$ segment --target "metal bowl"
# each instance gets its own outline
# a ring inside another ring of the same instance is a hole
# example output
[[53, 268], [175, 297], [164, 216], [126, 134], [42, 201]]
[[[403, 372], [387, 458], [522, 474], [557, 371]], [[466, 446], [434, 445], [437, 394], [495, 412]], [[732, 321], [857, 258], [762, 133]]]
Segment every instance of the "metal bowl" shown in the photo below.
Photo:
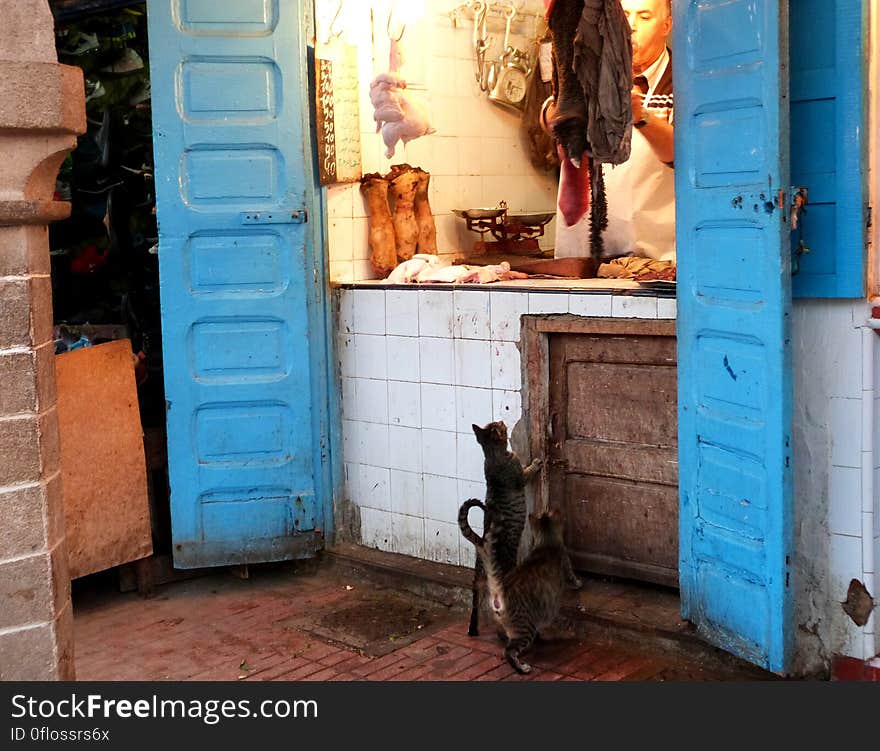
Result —
[[548, 223], [555, 217], [555, 213], [534, 213], [532, 214], [522, 214], [512, 215], [508, 214], [506, 218], [505, 224], [529, 226], [542, 226]]
[[478, 209], [452, 210], [455, 215], [465, 219], [475, 220], [484, 219], [494, 219], [506, 214], [506, 208], [476, 208]]

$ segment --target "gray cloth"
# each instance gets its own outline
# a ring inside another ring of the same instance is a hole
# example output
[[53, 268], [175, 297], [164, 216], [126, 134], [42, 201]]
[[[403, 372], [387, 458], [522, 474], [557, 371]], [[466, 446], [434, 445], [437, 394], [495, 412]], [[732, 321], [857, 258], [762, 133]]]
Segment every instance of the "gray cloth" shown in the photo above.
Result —
[[632, 134], [632, 52], [631, 29], [619, 0], [585, 0], [574, 43], [572, 66], [583, 91], [587, 107], [587, 134], [592, 158], [599, 163], [619, 164], [629, 160]]

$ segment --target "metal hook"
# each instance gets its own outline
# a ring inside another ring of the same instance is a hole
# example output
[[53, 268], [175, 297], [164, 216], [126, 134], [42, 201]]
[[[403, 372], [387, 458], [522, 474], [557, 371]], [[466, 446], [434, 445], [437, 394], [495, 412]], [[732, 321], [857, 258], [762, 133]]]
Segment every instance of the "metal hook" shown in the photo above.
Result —
[[400, 33], [396, 38], [392, 35], [391, 30], [392, 20], [394, 13], [394, 1], [391, 5], [386, 26], [386, 32], [389, 39], [395, 42], [400, 42], [406, 29], [406, 24], [404, 23], [401, 28]]
[[337, 38], [341, 36], [343, 30], [341, 29], [334, 33], [334, 27], [339, 19], [343, 6], [343, 0], [339, 0], [336, 11], [328, 27], [327, 37], [325, 43], [329, 44], [335, 36]]
[[485, 76], [485, 58], [487, 50], [490, 45], [486, 31], [487, 16], [489, 5], [481, 0], [475, 0], [472, 4], [474, 15], [473, 42], [475, 57], [475, 78], [482, 91], [486, 91]]

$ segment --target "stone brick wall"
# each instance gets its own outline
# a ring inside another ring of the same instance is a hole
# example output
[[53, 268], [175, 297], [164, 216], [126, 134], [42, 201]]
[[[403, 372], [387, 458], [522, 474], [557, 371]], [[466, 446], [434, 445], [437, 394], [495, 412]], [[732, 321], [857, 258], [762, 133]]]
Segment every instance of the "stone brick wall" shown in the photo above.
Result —
[[73, 630], [61, 485], [52, 334], [52, 306], [47, 222], [67, 215], [70, 206], [53, 200], [55, 174], [66, 153], [76, 146], [75, 134], [85, 131], [83, 82], [80, 70], [56, 64], [51, 14], [46, 0], [11, 0], [4, 4], [4, 23], [0, 28], [0, 183], [0, 680], [74, 679]]

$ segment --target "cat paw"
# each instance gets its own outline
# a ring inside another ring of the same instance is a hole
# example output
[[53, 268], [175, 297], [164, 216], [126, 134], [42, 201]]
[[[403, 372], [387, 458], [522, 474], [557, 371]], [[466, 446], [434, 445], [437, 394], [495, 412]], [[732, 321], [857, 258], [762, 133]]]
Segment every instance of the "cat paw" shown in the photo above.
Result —
[[583, 581], [576, 576], [572, 576], [568, 581], [568, 585], [569, 589], [576, 590], [580, 590], [583, 586]]
[[518, 666], [515, 666], [518, 672], [522, 674], [527, 674], [531, 672], [532, 668], [530, 664], [522, 662], [518, 662]]

